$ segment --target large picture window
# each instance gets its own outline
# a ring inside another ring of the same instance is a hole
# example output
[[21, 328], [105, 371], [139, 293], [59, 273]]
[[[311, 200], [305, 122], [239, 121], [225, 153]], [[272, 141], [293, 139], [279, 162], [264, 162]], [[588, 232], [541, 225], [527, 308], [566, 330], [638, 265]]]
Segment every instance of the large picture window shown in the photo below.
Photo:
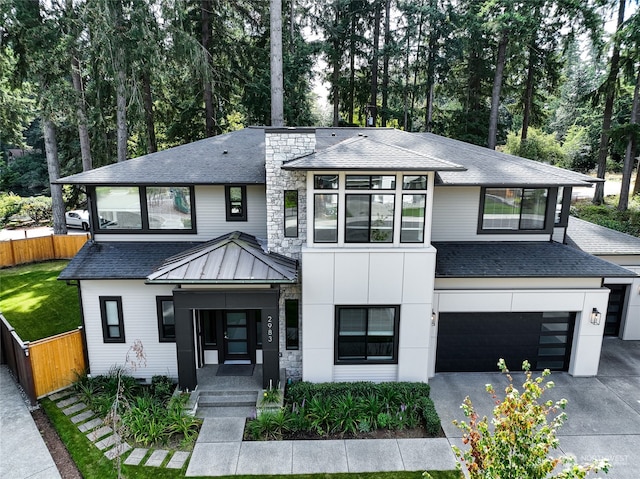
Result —
[[370, 307], [348, 306], [336, 306], [336, 336], [335, 359], [336, 363], [393, 363], [397, 362], [399, 312], [398, 306], [380, 306]]
[[318, 243], [336, 243], [338, 238], [338, 194], [314, 194], [314, 241]]
[[393, 243], [394, 204], [396, 195], [390, 194], [346, 194], [345, 243]]
[[113, 230], [122, 231], [160, 232], [173, 231], [178, 232], [182, 231], [189, 232], [194, 230], [193, 191], [191, 187], [185, 186], [150, 186], [146, 187], [128, 186], [100, 186], [95, 188], [95, 199], [97, 216], [99, 220], [95, 226], [100, 232]]
[[103, 339], [105, 343], [124, 343], [125, 341], [122, 306], [122, 298], [118, 296], [110, 297], [105, 297], [101, 296], [99, 299], [103, 332]]
[[157, 313], [158, 319], [159, 341], [162, 342], [175, 342], [176, 335], [175, 334], [175, 318], [173, 298], [169, 296], [167, 297], [157, 297]]
[[546, 220], [548, 189], [542, 188], [486, 188], [484, 192], [482, 212], [481, 231], [536, 231], [545, 230]]

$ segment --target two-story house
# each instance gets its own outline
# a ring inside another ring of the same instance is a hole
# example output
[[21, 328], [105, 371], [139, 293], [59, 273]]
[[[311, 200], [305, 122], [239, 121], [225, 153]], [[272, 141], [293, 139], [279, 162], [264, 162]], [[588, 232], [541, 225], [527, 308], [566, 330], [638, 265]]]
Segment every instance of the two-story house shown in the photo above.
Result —
[[[135, 341], [143, 343], [148, 365], [133, 373], [146, 379], [158, 373], [176, 377], [184, 390], [197, 387], [197, 370], [210, 364], [237, 363], [263, 364], [263, 384], [276, 383], [282, 367], [290, 378], [314, 381], [426, 381], [438, 371], [495, 371], [499, 356], [515, 369], [527, 358], [535, 369], [550, 368], [581, 376], [596, 375], [609, 308], [619, 308], [614, 332], [626, 339], [640, 339], [640, 276], [630, 269], [566, 244], [572, 186], [590, 186], [594, 180], [588, 176], [430, 134], [408, 133], [391, 129], [325, 128], [248, 128], [60, 179], [60, 183], [77, 185], [86, 192], [92, 219], [92, 237], [59, 277], [78, 285], [91, 373], [100, 374], [121, 363]], [[615, 304], [610, 304], [611, 284], [625, 293], [613, 296]], [[640, 259], [640, 241], [632, 247]]]

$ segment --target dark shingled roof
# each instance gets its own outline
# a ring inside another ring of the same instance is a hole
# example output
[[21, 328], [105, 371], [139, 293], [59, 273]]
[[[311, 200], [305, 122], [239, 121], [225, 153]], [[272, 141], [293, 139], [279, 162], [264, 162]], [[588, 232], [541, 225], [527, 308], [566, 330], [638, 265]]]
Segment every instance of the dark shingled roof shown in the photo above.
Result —
[[[446, 161], [434, 158], [421, 152], [410, 150], [384, 140], [371, 138], [363, 133], [363, 135], [348, 139], [328, 148], [288, 162], [283, 165], [283, 169], [314, 170], [351, 170], [355, 169], [370, 170], [430, 171], [465, 170], [462, 166]], [[391, 132], [384, 132], [391, 136]]]
[[261, 283], [265, 284], [278, 283], [297, 283], [297, 261], [284, 256], [266, 251], [257, 239], [253, 236], [236, 231], [197, 246], [165, 260], [161, 266], [148, 276], [148, 283]]
[[550, 242], [463, 242], [441, 243], [432, 243], [437, 250], [436, 263], [436, 278], [532, 278], [537, 277], [566, 278], [592, 277], [596, 278], [615, 277], [635, 277], [635, 273], [622, 267], [562, 244]]
[[59, 280], [111, 279], [144, 279], [163, 263], [165, 259], [190, 248], [200, 243], [188, 242], [105, 242], [97, 243], [90, 241], [85, 244], [58, 277]]
[[640, 238], [623, 233], [579, 219], [574, 217], [570, 217], [567, 230], [567, 244], [586, 252], [595, 255], [640, 255]]
[[241, 130], [197, 141], [158, 152], [59, 179], [56, 183], [69, 184], [101, 185], [112, 184], [161, 184], [184, 185], [241, 183], [246, 184], [266, 184], [264, 129], [248, 128]]
[[[331, 167], [336, 169], [357, 168], [378, 169], [437, 170], [437, 185], [527, 186], [589, 186], [597, 180], [585, 175], [429, 133], [410, 133], [388, 128], [316, 128], [316, 153], [297, 161], [308, 162], [312, 159], [331, 158]], [[59, 179], [56, 183], [87, 185], [130, 184], [150, 185], [157, 184], [190, 185], [205, 184], [264, 184], [266, 180], [265, 167], [265, 127], [252, 127], [195, 142]], [[327, 150], [333, 147], [333, 153], [344, 152], [347, 156], [340, 158]], [[372, 141], [354, 140], [364, 135]], [[317, 167], [329, 168], [329, 164], [323, 165]]]

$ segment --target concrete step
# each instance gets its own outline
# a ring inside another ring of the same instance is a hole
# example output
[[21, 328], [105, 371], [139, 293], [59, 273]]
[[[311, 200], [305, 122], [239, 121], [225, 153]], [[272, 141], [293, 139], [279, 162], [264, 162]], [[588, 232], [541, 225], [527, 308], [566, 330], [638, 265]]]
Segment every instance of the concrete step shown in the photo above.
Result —
[[195, 415], [200, 418], [216, 418], [214, 417], [242, 418], [255, 417], [255, 405], [253, 406], [242, 406], [230, 407], [232, 406], [223, 407], [213, 406], [199, 407]]
[[200, 395], [198, 399], [198, 407], [226, 407], [247, 406], [251, 406], [255, 407], [257, 398], [257, 393], [252, 394], [232, 395]]
[[257, 397], [258, 392], [255, 388], [251, 390], [199, 390], [199, 396], [201, 397], [205, 396], [209, 397], [226, 396], [230, 397], [235, 396], [253, 395]]

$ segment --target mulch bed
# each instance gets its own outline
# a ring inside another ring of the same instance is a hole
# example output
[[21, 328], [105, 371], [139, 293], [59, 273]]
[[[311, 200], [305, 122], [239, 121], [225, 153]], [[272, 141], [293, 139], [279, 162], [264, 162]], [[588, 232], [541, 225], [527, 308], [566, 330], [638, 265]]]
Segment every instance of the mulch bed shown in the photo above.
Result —
[[41, 409], [37, 409], [31, 412], [31, 413], [37, 427], [46, 445], [50, 452], [53, 459], [62, 478], [67, 479], [83, 479], [83, 477], [77, 468], [70, 454], [51, 423], [45, 412]]

